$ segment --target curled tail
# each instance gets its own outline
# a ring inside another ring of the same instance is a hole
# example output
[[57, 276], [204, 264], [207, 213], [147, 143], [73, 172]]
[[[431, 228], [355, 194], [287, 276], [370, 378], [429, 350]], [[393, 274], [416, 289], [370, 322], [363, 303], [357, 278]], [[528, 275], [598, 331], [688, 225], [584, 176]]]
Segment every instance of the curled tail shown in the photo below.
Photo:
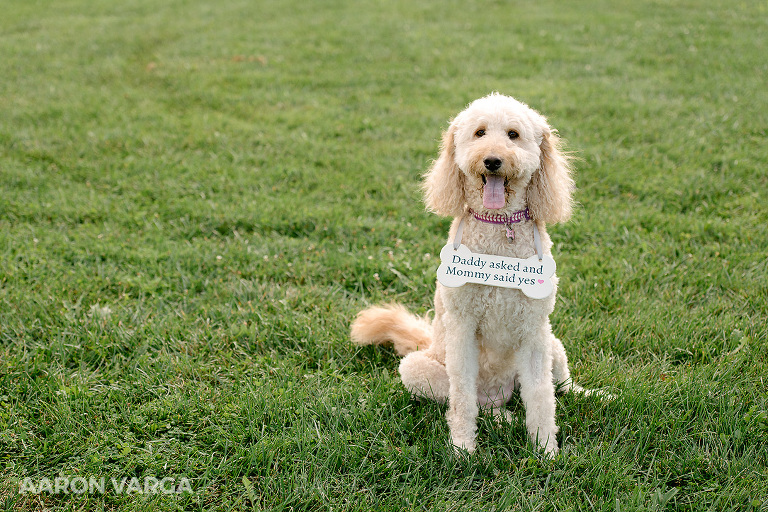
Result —
[[392, 342], [397, 353], [402, 356], [414, 351], [426, 349], [431, 343], [432, 330], [430, 321], [426, 318], [421, 318], [411, 314], [404, 307], [397, 305], [382, 307], [373, 307], [360, 312], [351, 327], [351, 337], [353, 342], [360, 345], [377, 344]]

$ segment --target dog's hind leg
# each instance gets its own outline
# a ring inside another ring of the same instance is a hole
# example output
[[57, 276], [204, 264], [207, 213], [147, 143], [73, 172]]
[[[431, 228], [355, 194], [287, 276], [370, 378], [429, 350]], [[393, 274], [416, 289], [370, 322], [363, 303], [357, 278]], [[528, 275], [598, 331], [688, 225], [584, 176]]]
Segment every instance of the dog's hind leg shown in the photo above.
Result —
[[553, 381], [559, 393], [572, 392], [583, 394], [585, 396], [596, 395], [603, 399], [612, 400], [614, 396], [602, 390], [586, 389], [573, 382], [570, 373], [566, 353], [564, 348], [560, 340], [553, 336], [553, 345], [552, 349], [553, 361], [553, 366], [552, 371], [553, 377]]
[[572, 381], [569, 370], [567, 356], [562, 342], [557, 338], [552, 336], [553, 343], [552, 350], [553, 361], [552, 374], [554, 383], [558, 392], [563, 393], [571, 391], [578, 392], [584, 392], [584, 389]]
[[449, 381], [445, 366], [422, 351], [417, 351], [409, 354], [402, 359], [399, 368], [402, 381], [406, 388], [414, 395], [434, 400], [440, 403], [445, 403], [448, 397], [449, 389]]

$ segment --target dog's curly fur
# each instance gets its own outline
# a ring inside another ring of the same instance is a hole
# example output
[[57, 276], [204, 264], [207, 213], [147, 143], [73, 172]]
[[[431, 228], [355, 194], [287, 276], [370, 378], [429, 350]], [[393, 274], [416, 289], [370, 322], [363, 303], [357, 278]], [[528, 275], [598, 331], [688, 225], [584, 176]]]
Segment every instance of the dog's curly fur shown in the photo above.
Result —
[[[544, 299], [531, 299], [519, 290], [474, 284], [449, 289], [437, 283], [434, 320], [414, 317], [401, 306], [374, 307], [361, 312], [352, 325], [351, 338], [357, 344], [393, 342], [402, 359], [399, 370], [404, 386], [416, 395], [448, 403], [447, 419], [454, 446], [473, 452], [476, 445], [476, 420], [480, 407], [504, 417], [503, 406], [518, 387], [526, 412], [526, 426], [532, 440], [549, 455], [556, 454], [555, 389], [585, 391], [571, 381], [565, 350], [560, 340], [553, 335], [548, 317], [555, 305], [557, 277], [552, 277], [556, 290]], [[462, 242], [473, 252], [526, 259], [535, 253], [533, 222], [537, 223], [545, 253], [550, 254], [552, 243], [545, 229], [546, 224], [565, 221], [571, 216], [573, 183], [568, 158], [561, 150], [559, 138], [542, 115], [511, 97], [495, 93], [475, 101], [455, 117], [444, 134], [439, 156], [425, 176], [424, 189], [427, 206], [436, 214], [455, 217], [448, 240], [454, 238], [460, 219], [466, 218]], [[516, 238], [510, 243], [503, 226], [480, 222], [467, 213], [469, 208], [479, 213], [508, 214], [528, 207], [533, 220], [515, 225]], [[487, 177], [493, 174], [504, 176], [504, 207], [489, 210], [484, 206], [483, 187]], [[502, 160], [499, 169], [489, 169], [488, 160]]]

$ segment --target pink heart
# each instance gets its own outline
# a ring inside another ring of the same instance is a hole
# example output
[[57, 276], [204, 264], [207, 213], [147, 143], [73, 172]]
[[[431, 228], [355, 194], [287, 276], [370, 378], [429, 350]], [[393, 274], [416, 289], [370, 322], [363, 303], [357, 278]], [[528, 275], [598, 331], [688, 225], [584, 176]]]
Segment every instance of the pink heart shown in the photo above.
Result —
[[544, 282], [544, 280], [540, 279], [538, 281], [539, 284], [543, 284]]

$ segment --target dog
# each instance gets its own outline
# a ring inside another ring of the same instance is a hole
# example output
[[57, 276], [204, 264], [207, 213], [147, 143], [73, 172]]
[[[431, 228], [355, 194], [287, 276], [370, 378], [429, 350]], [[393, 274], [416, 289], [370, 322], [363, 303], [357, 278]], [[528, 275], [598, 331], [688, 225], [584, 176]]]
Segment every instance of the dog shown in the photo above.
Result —
[[[453, 446], [471, 453], [476, 449], [477, 416], [482, 408], [507, 421], [512, 417], [503, 407], [517, 389], [525, 407], [526, 427], [531, 440], [550, 457], [558, 453], [555, 390], [590, 393], [572, 382], [563, 343], [552, 333], [549, 317], [555, 307], [557, 276], [552, 275], [553, 291], [544, 298], [530, 298], [520, 290], [472, 283], [450, 288], [437, 282], [434, 304], [434, 320], [414, 316], [399, 304], [361, 310], [351, 326], [351, 340], [358, 345], [391, 343], [402, 358], [398, 369], [404, 386], [414, 395], [448, 404], [446, 416]], [[424, 177], [423, 188], [428, 209], [439, 215], [454, 217], [448, 240], [452, 242], [463, 224], [462, 242], [474, 253], [529, 259], [538, 249], [551, 256], [551, 241], [545, 225], [569, 220], [572, 212], [572, 194], [571, 159], [561, 148], [561, 140], [542, 115], [515, 98], [494, 93], [473, 102], [453, 119], [442, 139], [439, 156]]]

